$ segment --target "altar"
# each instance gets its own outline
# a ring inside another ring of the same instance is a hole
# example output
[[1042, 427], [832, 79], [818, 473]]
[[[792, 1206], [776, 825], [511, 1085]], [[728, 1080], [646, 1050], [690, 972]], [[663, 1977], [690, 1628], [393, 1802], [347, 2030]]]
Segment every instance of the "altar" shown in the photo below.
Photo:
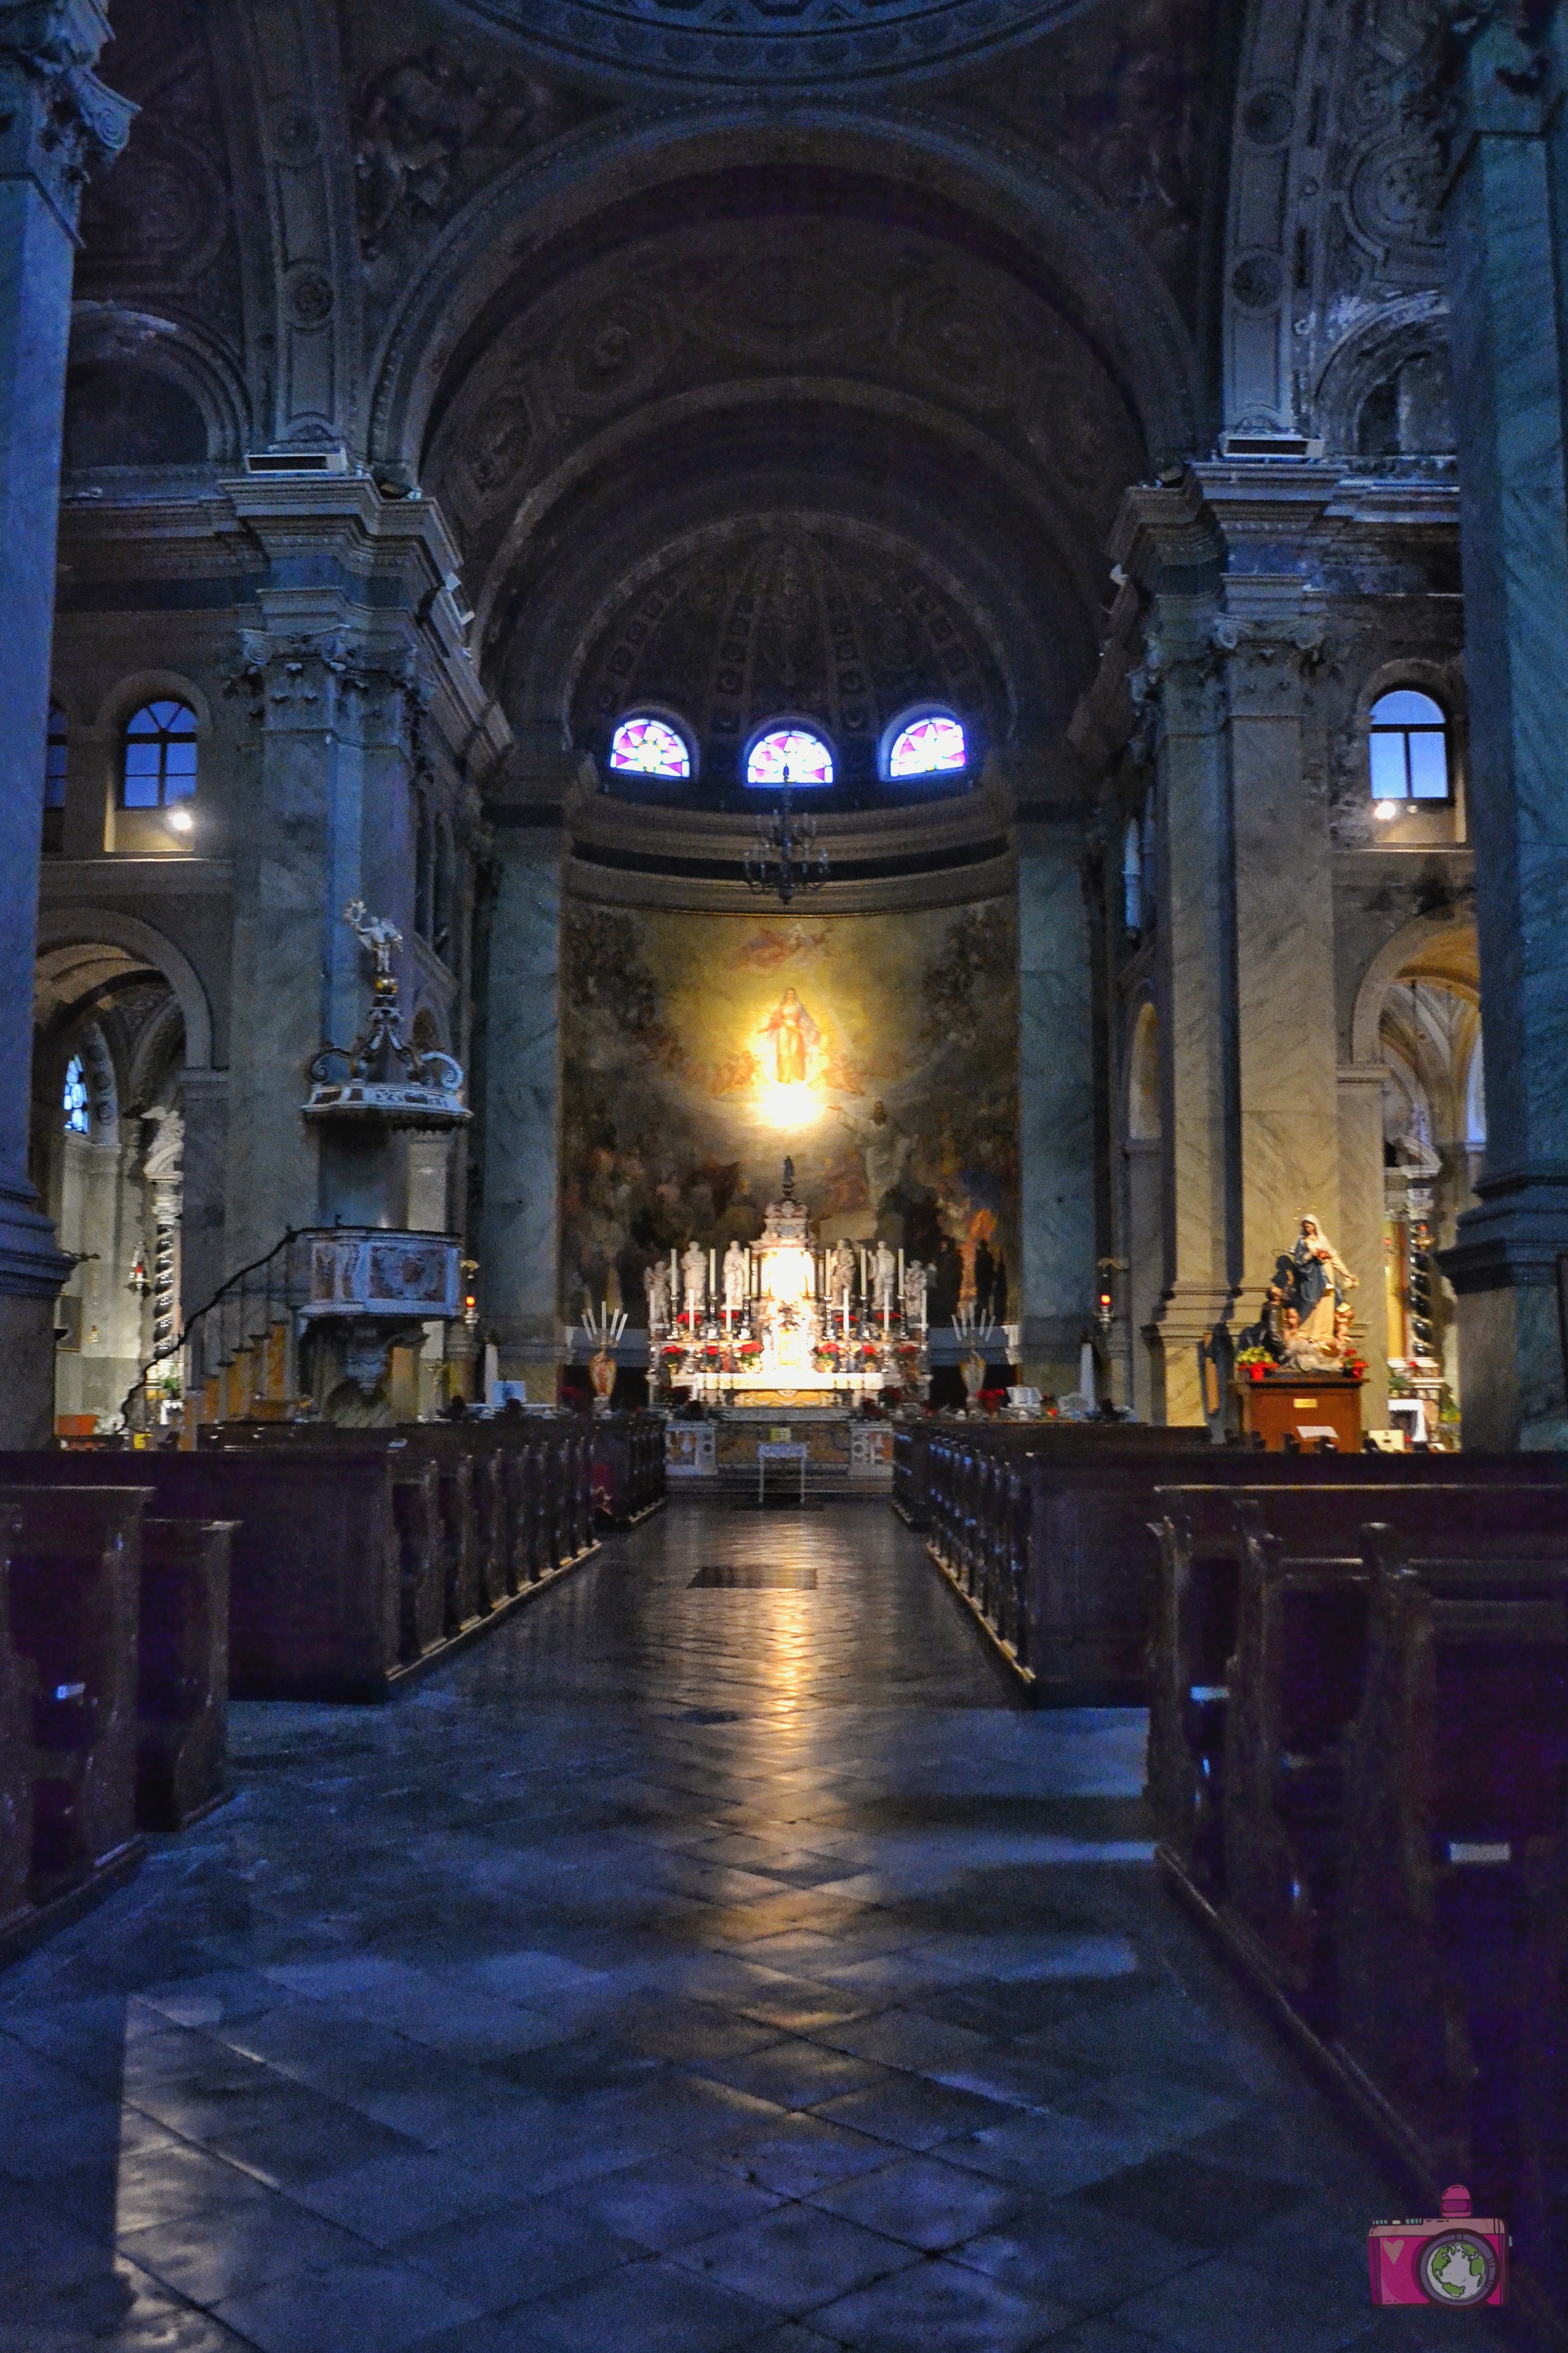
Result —
[[915, 1393], [929, 1372], [926, 1270], [879, 1241], [872, 1248], [814, 1244], [806, 1206], [795, 1198], [793, 1163], [785, 1159], [781, 1197], [766, 1208], [763, 1235], [749, 1245], [731, 1240], [722, 1257], [693, 1241], [647, 1276], [651, 1377], [656, 1395], [680, 1391], [704, 1405], [768, 1412], [847, 1409], [889, 1390]]
[[867, 1419], [818, 1399], [808, 1404], [721, 1407], [700, 1424], [672, 1419], [667, 1426], [667, 1461], [670, 1472], [680, 1483], [705, 1479], [735, 1489], [756, 1484], [762, 1450], [789, 1450], [791, 1460], [801, 1461], [805, 1483], [816, 1492], [844, 1485], [858, 1490], [891, 1485], [893, 1425], [881, 1419]]

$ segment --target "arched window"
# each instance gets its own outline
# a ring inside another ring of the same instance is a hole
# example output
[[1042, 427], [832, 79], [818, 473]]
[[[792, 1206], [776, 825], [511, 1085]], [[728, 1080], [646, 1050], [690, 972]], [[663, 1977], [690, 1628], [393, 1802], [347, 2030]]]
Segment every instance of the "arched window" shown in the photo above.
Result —
[[969, 751], [964, 727], [950, 712], [933, 712], [916, 716], [896, 731], [888, 754], [888, 776], [892, 780], [962, 771], [968, 765]]
[[613, 770], [674, 779], [689, 779], [693, 772], [690, 748], [681, 734], [667, 722], [652, 714], [631, 714], [617, 725], [611, 739], [610, 765]]
[[62, 1099], [63, 1124], [68, 1133], [87, 1136], [90, 1130], [90, 1112], [89, 1090], [84, 1064], [80, 1054], [75, 1054], [70, 1060], [66, 1071]]
[[1122, 871], [1124, 925], [1130, 934], [1137, 934], [1142, 932], [1143, 918], [1143, 880], [1141, 828], [1137, 818], [1128, 819], [1124, 834]]
[[1426, 693], [1411, 689], [1397, 689], [1380, 697], [1371, 710], [1369, 735], [1369, 778], [1371, 794], [1380, 815], [1394, 816], [1401, 805], [1448, 801], [1450, 789], [1447, 717], [1440, 705]]
[[829, 786], [835, 779], [834, 755], [827, 743], [811, 731], [800, 727], [783, 725], [768, 729], [752, 743], [746, 758], [745, 779], [749, 786]]
[[58, 703], [51, 702], [48, 716], [44, 778], [44, 807], [46, 811], [63, 810], [65, 805], [68, 747], [68, 723], [65, 711]]
[[128, 809], [155, 809], [171, 806], [193, 796], [196, 788], [198, 725], [195, 712], [178, 701], [160, 700], [139, 710], [128, 723], [125, 733], [121, 805]]

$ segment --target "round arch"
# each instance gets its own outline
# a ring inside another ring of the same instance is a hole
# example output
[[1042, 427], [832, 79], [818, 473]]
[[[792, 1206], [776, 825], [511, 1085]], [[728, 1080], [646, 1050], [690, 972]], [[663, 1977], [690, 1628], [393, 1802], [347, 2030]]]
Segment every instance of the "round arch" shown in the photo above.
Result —
[[[1432, 976], [1464, 989], [1474, 988], [1479, 1000], [1479, 978], [1473, 978], [1475, 927], [1471, 917], [1448, 913], [1415, 917], [1390, 937], [1369, 963], [1357, 993], [1352, 1021], [1352, 1063], [1370, 1067], [1381, 1064], [1381, 1023], [1391, 988], [1426, 952], [1440, 943], [1460, 954], [1435, 961]], [[1467, 942], [1473, 951], [1467, 969], [1460, 969]]]
[[37, 944], [39, 950], [100, 942], [126, 951], [162, 974], [175, 995], [184, 1023], [186, 1071], [209, 1071], [213, 1067], [213, 1024], [208, 994], [193, 963], [175, 944], [142, 920], [112, 910], [88, 906], [68, 906], [42, 909], [38, 919]]
[[759, 159], [842, 169], [938, 194], [1032, 253], [1062, 291], [1065, 308], [1098, 347], [1138, 419], [1154, 462], [1189, 451], [1196, 430], [1196, 364], [1189, 335], [1170, 290], [1135, 240], [1080, 184], [1018, 143], [910, 109], [850, 109], [819, 102], [793, 107], [784, 124], [774, 107], [737, 102], [688, 106], [590, 127], [520, 163], [478, 195], [437, 240], [394, 313], [371, 366], [370, 446], [377, 461], [416, 467], [437, 389], [446, 366], [487, 302], [518, 271], [517, 220], [528, 216], [531, 255], [611, 205], [661, 186]]

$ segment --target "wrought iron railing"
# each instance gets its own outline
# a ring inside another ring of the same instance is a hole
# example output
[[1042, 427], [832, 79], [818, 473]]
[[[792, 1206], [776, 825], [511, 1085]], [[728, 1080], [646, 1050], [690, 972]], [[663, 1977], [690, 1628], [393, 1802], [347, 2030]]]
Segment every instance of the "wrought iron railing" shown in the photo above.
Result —
[[210, 1378], [281, 1326], [290, 1361], [295, 1348], [295, 1311], [309, 1296], [311, 1230], [289, 1230], [268, 1253], [230, 1275], [208, 1302], [190, 1317], [180, 1335], [154, 1352], [123, 1402], [121, 1414], [127, 1432], [142, 1433], [155, 1423], [154, 1400], [161, 1390], [160, 1369], [177, 1368], [187, 1416]]

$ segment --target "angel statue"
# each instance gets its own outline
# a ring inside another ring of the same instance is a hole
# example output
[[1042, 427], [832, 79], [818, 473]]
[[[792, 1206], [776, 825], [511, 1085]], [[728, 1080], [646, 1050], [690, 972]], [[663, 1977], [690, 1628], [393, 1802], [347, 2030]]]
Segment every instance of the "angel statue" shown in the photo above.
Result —
[[344, 920], [374, 958], [377, 980], [391, 978], [391, 953], [403, 944], [402, 936], [389, 918], [384, 916], [371, 917], [363, 899], [354, 899], [344, 911]]

